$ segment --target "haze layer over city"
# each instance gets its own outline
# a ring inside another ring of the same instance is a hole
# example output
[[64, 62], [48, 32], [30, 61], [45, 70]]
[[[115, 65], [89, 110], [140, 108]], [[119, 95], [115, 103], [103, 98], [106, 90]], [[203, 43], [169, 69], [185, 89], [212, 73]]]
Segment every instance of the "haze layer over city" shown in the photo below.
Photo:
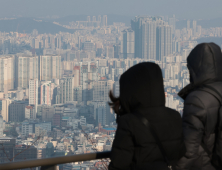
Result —
[[[157, 1], [143, 0], [49, 0], [0, 0], [0, 114], [0, 163], [4, 163], [34, 159], [39, 159], [106, 151], [110, 151], [114, 139], [117, 126], [115, 114], [109, 105], [109, 90], [113, 91], [115, 96], [119, 97], [119, 81], [121, 74], [136, 64], [148, 61], [158, 64], [161, 68], [164, 80], [164, 87], [167, 107], [174, 109], [183, 114], [183, 101], [178, 95], [178, 91], [190, 83], [186, 60], [190, 52], [199, 42], [214, 42], [222, 48], [222, 1], [190, 0], [185, 1], [179, 0], [161, 0]], [[87, 170], [94, 169], [106, 169], [110, 159], [104, 159], [58, 165], [58, 169], [70, 170], [75, 169]]]

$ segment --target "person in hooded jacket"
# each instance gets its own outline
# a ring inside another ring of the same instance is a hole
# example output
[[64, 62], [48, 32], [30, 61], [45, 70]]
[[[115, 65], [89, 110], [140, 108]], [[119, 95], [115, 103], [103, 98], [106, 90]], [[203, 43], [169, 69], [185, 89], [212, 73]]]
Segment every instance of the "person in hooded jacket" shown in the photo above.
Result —
[[169, 168], [163, 168], [162, 164], [165, 164], [165, 160], [157, 144], [157, 142], [153, 136], [149, 128], [143, 124], [136, 114], [141, 114], [152, 124], [163, 146], [170, 164], [175, 165], [178, 160], [185, 154], [185, 146], [182, 137], [182, 120], [180, 114], [176, 111], [169, 108], [165, 107], [165, 97], [162, 74], [160, 67], [156, 63], [145, 62], [135, 65], [122, 74], [120, 81], [120, 96], [117, 98], [113, 96], [110, 91], [110, 97], [112, 102], [111, 105], [117, 115], [117, 124], [118, 124], [116, 133], [111, 152], [111, 161], [109, 165], [109, 170], [143, 169], [152, 170], [164, 170]]
[[207, 151], [212, 152], [215, 144], [215, 131], [217, 124], [218, 116], [218, 112], [220, 104], [217, 98], [221, 99], [220, 98], [217, 93], [206, 87], [206, 85], [212, 87], [218, 91], [218, 93], [222, 94], [222, 57], [221, 50], [219, 46], [213, 43], [203, 43], [198, 45], [192, 50], [187, 59], [187, 66], [190, 73], [190, 84], [183, 89], [179, 92], [179, 96], [184, 99], [184, 109], [182, 118], [183, 122], [184, 139], [186, 147], [186, 153], [184, 157], [178, 162], [177, 169], [184, 170], [213, 170], [217, 169], [211, 164], [211, 159]]

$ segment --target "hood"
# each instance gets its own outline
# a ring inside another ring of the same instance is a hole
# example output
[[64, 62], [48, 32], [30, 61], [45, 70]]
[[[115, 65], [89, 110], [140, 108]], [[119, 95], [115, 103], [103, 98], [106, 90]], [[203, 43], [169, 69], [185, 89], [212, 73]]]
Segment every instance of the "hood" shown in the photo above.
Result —
[[213, 82], [218, 81], [222, 81], [222, 55], [221, 50], [219, 46], [213, 43], [203, 43], [198, 45], [192, 50], [187, 59], [187, 66], [189, 70], [190, 74], [190, 83], [196, 86]]
[[145, 63], [140, 63], [132, 67], [122, 74], [120, 80], [120, 97], [121, 109], [122, 109], [124, 113], [132, 113], [132, 112], [141, 108], [164, 106], [165, 106], [165, 97], [164, 90], [162, 73], [160, 68], [157, 64], [149, 62], [143, 62]]
[[187, 59], [187, 66], [190, 73], [190, 84], [185, 87], [180, 91], [178, 95], [182, 98], [185, 99], [188, 94], [196, 89], [200, 86], [204, 84], [206, 84], [218, 81], [222, 81], [222, 66], [221, 68], [222, 60], [222, 55], [221, 50], [219, 46], [213, 43], [203, 43], [198, 45], [192, 50]]

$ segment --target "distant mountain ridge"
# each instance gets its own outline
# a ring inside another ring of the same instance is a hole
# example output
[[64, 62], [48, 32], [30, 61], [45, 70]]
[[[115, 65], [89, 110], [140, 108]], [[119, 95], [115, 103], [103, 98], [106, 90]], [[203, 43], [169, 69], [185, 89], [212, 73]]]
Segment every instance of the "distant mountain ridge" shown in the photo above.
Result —
[[58, 25], [51, 23], [53, 22], [45, 21], [38, 21], [31, 18], [17, 18], [19, 19], [1, 20], [0, 21], [0, 31], [3, 32], [14, 32], [18, 31], [20, 33], [30, 33], [35, 29], [37, 29], [40, 35], [41, 34], [45, 34], [43, 33], [50, 34], [48, 33], [55, 34], [60, 32], [66, 32], [73, 33], [75, 30], [68, 29]]
[[[115, 22], [120, 22], [124, 23], [129, 26], [130, 26], [131, 19], [135, 18], [132, 16], [114, 15], [116, 14], [108, 14], [107, 17], [108, 18], [107, 21], [108, 25], [112, 25], [114, 21]], [[54, 21], [59, 23], [62, 24], [67, 25], [70, 23], [68, 22], [77, 21], [86, 21], [88, 15], [70, 15], [72, 16], [61, 17], [63, 18], [54, 19]], [[98, 15], [94, 15], [97, 17], [98, 17]], [[102, 15], [101, 16], [102, 18]]]
[[[199, 20], [195, 20], [197, 21], [197, 25], [201, 25], [203, 29], [204, 28], [217, 27], [222, 27], [222, 18], [215, 18], [213, 19]], [[176, 25], [176, 29], [182, 29], [187, 27], [187, 20], [181, 20], [177, 22]], [[190, 25], [192, 28], [192, 20], [190, 20]]]
[[[73, 29], [68, 29], [63, 27], [59, 25], [54, 24], [53, 22], [57, 22], [62, 25], [67, 25], [70, 23], [68, 22], [77, 21], [86, 21], [87, 15], [71, 15], [73, 16], [69, 16], [56, 19], [44, 19], [41, 21], [37, 21], [40, 19], [26, 18], [21, 18], [6, 20], [0, 20], [0, 31], [3, 32], [14, 32], [18, 31], [20, 33], [26, 32], [27, 33], [31, 33], [34, 29], [38, 29], [39, 34], [45, 34], [43, 33], [50, 34], [48, 33], [55, 34], [60, 32], [67, 32], [72, 33], [76, 31]], [[108, 19], [108, 25], [112, 25], [114, 21], [115, 22], [121, 22], [126, 24], [126, 26], [130, 26], [131, 19], [135, 18], [132, 16], [125, 16], [117, 15], [111, 14], [113, 15], [107, 15]], [[216, 19], [202, 20], [197, 20], [197, 25], [201, 25], [203, 28], [218, 27], [222, 27], [222, 18], [214, 18]], [[177, 21], [176, 26], [177, 29], [187, 28], [186, 27], [187, 20], [179, 20], [181, 21]], [[191, 21], [191, 28], [192, 26], [192, 19]]]
[[[124, 23], [128, 26], [130, 26], [131, 19], [135, 18], [135, 16], [125, 16], [121, 15], [109, 14], [108, 16], [107, 14], [108, 21], [108, 25], [112, 25], [114, 21], [115, 22], [120, 22]], [[222, 18], [215, 18], [213, 19], [197, 20], [197, 24], [202, 26], [203, 28], [218, 27], [222, 27]], [[87, 17], [87, 15], [71, 15], [73, 16], [68, 16], [56, 19], [53, 20], [61, 24], [67, 25], [70, 23], [68, 22], [77, 21], [86, 21]], [[179, 29], [186, 28], [187, 24], [187, 20], [180, 20], [176, 22], [176, 28]], [[191, 22], [191, 27], [192, 25], [192, 20], [190, 20]]]

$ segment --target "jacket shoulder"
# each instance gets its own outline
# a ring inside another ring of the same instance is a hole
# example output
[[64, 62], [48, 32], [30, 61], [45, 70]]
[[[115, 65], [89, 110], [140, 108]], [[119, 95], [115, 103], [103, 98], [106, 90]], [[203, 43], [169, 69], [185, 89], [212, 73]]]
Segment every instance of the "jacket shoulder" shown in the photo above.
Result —
[[199, 90], [195, 90], [188, 94], [184, 101], [184, 104], [194, 103], [198, 103], [200, 105], [204, 106], [204, 100], [211, 95], [212, 94], [210, 94], [207, 92]]
[[206, 91], [198, 90], [194, 90], [196, 91], [191, 92], [186, 98], [184, 102], [185, 105], [194, 105], [198, 107], [205, 108], [219, 107], [218, 106], [219, 104], [216, 98], [210, 93]]

